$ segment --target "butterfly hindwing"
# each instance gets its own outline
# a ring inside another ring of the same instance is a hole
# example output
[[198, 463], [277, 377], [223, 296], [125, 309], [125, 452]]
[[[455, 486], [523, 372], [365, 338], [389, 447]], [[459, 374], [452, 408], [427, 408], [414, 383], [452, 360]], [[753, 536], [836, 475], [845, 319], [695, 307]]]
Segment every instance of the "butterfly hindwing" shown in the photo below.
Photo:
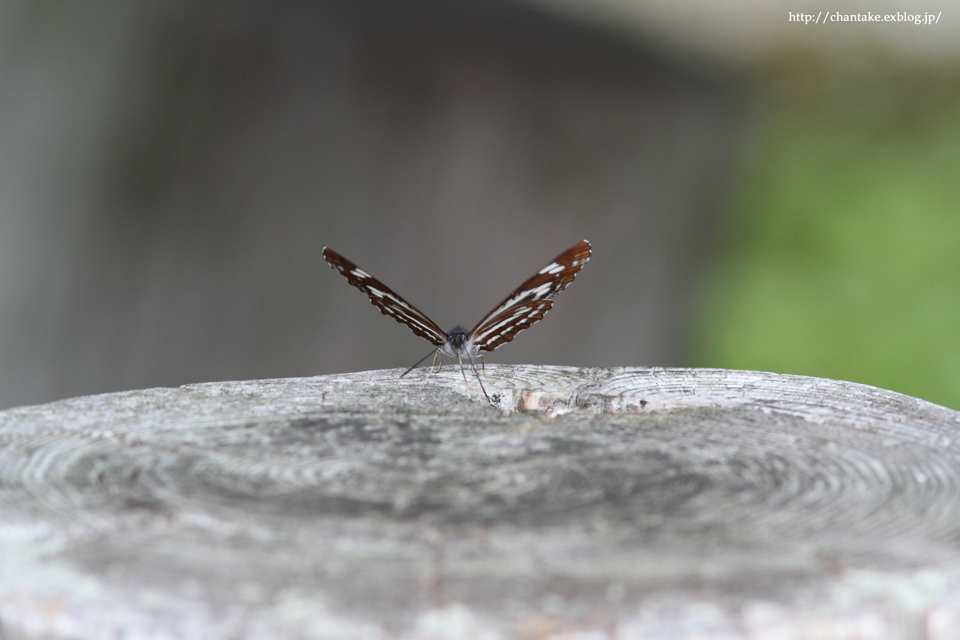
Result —
[[480, 350], [490, 351], [511, 340], [522, 330], [530, 326], [542, 318], [552, 305], [552, 299], [572, 281], [591, 255], [591, 246], [585, 239], [559, 255], [516, 289], [480, 321], [468, 334], [469, 341]]
[[438, 327], [432, 320], [378, 280], [330, 248], [324, 247], [323, 252], [324, 259], [347, 279], [350, 284], [367, 294], [371, 302], [381, 310], [381, 312], [408, 326], [413, 332], [438, 346], [447, 341], [447, 334]]

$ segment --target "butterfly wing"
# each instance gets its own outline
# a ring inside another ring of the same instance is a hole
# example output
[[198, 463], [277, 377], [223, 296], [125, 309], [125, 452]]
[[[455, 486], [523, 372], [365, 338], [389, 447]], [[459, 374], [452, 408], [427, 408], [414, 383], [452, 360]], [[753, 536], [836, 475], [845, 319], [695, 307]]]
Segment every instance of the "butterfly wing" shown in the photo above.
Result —
[[589, 242], [583, 240], [561, 254], [517, 288], [479, 322], [468, 334], [468, 339], [478, 350], [491, 351], [514, 338], [516, 334], [540, 320], [552, 306], [552, 299], [568, 285], [590, 258], [591, 248]]
[[408, 326], [413, 332], [438, 346], [447, 341], [447, 335], [432, 320], [378, 280], [330, 248], [326, 247], [322, 250], [324, 259], [345, 277], [351, 285], [367, 294], [370, 300], [383, 313]]

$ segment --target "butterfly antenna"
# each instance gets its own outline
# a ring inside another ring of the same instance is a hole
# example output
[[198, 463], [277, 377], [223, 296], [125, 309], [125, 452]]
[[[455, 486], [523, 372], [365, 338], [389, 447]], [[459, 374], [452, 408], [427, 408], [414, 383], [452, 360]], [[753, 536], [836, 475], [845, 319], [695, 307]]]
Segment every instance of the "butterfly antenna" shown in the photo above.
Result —
[[436, 354], [436, 349], [434, 349], [425, 356], [419, 360], [412, 366], [405, 371], [400, 377], [402, 378], [408, 374], [414, 369], [418, 367], [422, 362], [432, 355]]

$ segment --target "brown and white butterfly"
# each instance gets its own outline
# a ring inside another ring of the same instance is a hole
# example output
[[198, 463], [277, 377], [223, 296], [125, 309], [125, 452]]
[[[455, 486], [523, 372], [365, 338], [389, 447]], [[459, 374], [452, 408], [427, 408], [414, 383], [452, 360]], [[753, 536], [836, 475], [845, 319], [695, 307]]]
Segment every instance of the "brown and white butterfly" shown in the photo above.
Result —
[[[347, 278], [348, 282], [368, 295], [371, 302], [385, 314], [408, 326], [413, 332], [434, 344], [437, 348], [406, 371], [405, 375], [431, 355], [441, 355], [458, 359], [463, 374], [463, 358], [468, 359], [473, 367], [473, 359], [480, 357], [480, 351], [491, 351], [510, 341], [520, 332], [540, 320], [551, 307], [553, 298], [569, 285], [591, 256], [590, 243], [584, 240], [565, 251], [523, 283], [477, 323], [469, 332], [459, 325], [446, 333], [431, 319], [367, 272], [328, 247], [323, 248], [323, 256], [329, 264]], [[489, 398], [480, 382], [484, 395]]]

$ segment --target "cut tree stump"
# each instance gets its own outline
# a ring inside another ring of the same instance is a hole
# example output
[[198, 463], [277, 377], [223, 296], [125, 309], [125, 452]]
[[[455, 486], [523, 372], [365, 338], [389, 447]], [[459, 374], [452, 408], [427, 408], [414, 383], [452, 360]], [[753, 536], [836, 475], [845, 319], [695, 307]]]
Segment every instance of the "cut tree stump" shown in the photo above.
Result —
[[433, 375], [422, 369], [400, 380], [398, 369], [300, 379], [213, 383], [85, 397], [0, 412], [0, 638], [238, 638], [407, 639], [860, 638], [957, 638], [960, 629], [960, 413], [900, 394], [849, 382], [744, 371], [487, 366], [485, 383], [496, 407], [453, 366]]

